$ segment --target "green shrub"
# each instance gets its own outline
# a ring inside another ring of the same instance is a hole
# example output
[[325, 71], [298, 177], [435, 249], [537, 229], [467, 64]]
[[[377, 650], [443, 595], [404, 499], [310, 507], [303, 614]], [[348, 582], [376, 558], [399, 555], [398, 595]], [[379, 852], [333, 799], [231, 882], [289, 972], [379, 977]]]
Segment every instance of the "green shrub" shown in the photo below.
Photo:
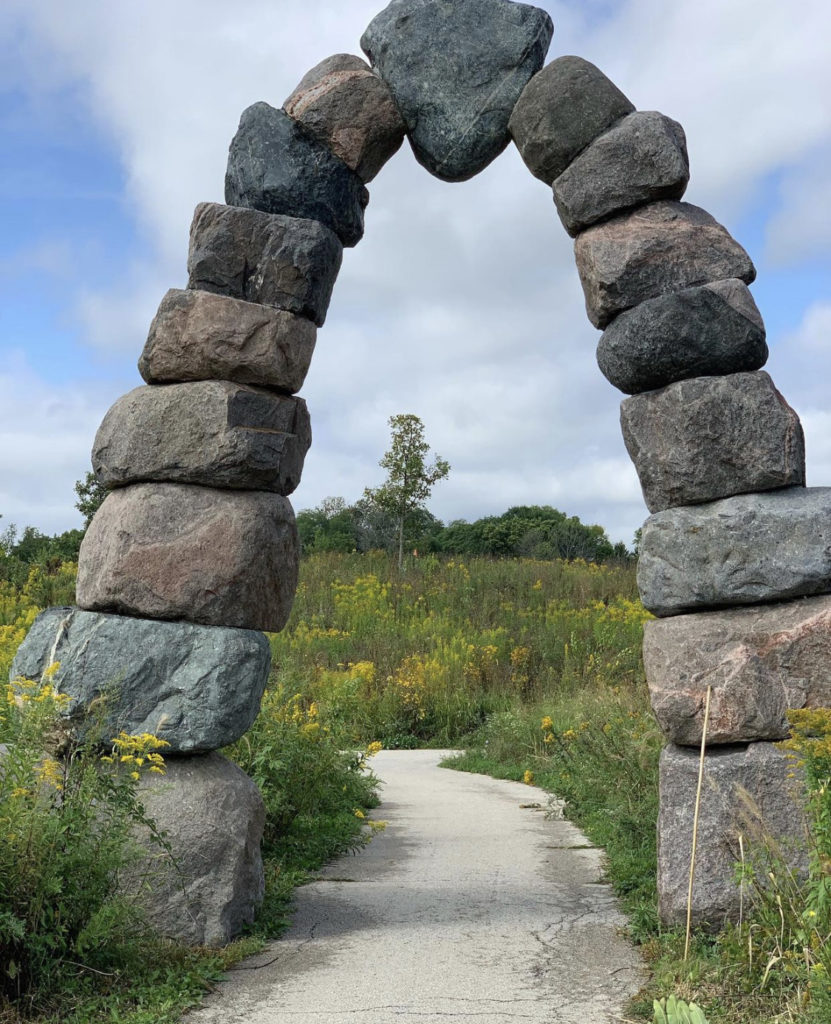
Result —
[[329, 726], [321, 721], [318, 706], [297, 695], [287, 696], [280, 687], [266, 691], [258, 717], [250, 731], [225, 752], [257, 783], [265, 801], [266, 821], [263, 842], [263, 857], [284, 869], [299, 870], [315, 868], [333, 856], [363, 846], [371, 831], [364, 825], [365, 810], [377, 804], [375, 793], [376, 779], [367, 769], [367, 760], [381, 746], [377, 743], [362, 751], [344, 751], [339, 748]]
[[134, 854], [129, 835], [138, 822], [153, 830], [138, 799], [137, 784], [143, 771], [164, 772], [162, 757], [154, 749], [160, 744], [153, 736], [132, 737], [122, 734], [113, 741], [112, 754], [103, 757], [92, 743], [80, 743], [62, 729], [59, 711], [68, 698], [54, 692], [47, 677], [40, 685], [20, 680], [7, 686], [0, 716], [0, 736], [4, 745], [0, 773], [0, 999], [35, 1001], [81, 970], [106, 971], [121, 961], [140, 927], [135, 910], [118, 897], [118, 874]]

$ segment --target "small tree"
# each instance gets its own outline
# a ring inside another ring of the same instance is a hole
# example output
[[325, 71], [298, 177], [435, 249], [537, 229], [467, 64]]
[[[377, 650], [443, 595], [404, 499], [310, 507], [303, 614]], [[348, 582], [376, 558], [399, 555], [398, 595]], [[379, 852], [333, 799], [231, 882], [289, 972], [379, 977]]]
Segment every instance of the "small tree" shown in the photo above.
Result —
[[95, 514], [107, 495], [108, 491], [98, 480], [93, 472], [88, 471], [84, 479], [76, 482], [75, 491], [78, 498], [75, 507], [80, 511], [84, 518], [84, 531], [88, 528]]
[[378, 464], [388, 472], [387, 480], [378, 488], [367, 488], [364, 493], [365, 498], [393, 516], [397, 526], [399, 570], [403, 566], [404, 532], [408, 518], [418, 509], [423, 509], [435, 483], [449, 475], [450, 465], [437, 455], [430, 466], [426, 462], [430, 449], [424, 438], [424, 427], [419, 417], [412, 414], [400, 414], [390, 418], [391, 446]]

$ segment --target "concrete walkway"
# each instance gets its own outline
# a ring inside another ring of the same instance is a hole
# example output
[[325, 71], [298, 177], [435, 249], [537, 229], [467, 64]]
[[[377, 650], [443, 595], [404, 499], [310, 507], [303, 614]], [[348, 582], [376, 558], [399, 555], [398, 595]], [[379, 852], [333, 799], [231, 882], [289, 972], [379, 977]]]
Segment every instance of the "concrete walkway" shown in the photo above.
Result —
[[571, 823], [545, 818], [548, 795], [536, 788], [437, 768], [442, 751], [383, 751], [372, 764], [384, 783], [383, 802], [373, 815], [389, 824], [365, 850], [332, 863], [315, 882], [298, 890], [293, 927], [265, 953], [234, 970], [204, 1007], [186, 1017], [188, 1024], [419, 1024], [451, 1018], [483, 1024], [524, 1021], [540, 1024], [608, 1024], [623, 1020], [622, 1007], [642, 983], [642, 965], [636, 952], [619, 934], [623, 919], [607, 886], [598, 883], [600, 854]]

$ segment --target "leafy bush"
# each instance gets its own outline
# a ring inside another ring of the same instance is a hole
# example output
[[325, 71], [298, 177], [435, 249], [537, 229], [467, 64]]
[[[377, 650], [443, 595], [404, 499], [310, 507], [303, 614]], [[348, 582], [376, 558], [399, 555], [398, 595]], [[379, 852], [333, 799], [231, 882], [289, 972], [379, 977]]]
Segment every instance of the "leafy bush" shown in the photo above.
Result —
[[342, 751], [334, 740], [330, 728], [321, 722], [317, 705], [306, 701], [299, 695], [288, 696], [279, 688], [267, 691], [258, 717], [250, 731], [225, 752], [256, 782], [263, 796], [266, 808], [266, 822], [263, 843], [263, 856], [279, 868], [298, 870], [315, 868], [333, 856], [363, 846], [371, 832], [364, 826], [365, 810], [377, 804], [375, 793], [376, 779], [367, 769], [368, 758], [380, 748], [380, 743], [360, 751]]
[[154, 830], [138, 799], [137, 784], [143, 771], [164, 772], [156, 737], [119, 735], [113, 742], [112, 754], [103, 756], [91, 743], [82, 744], [63, 730], [59, 712], [69, 698], [54, 691], [47, 676], [40, 685], [21, 680], [7, 686], [0, 716], [0, 738], [3, 744], [0, 772], [0, 998], [36, 1000], [80, 970], [107, 970], [124, 958], [125, 938], [137, 934], [137, 913], [118, 896], [118, 874], [132, 856], [131, 832], [138, 822]]

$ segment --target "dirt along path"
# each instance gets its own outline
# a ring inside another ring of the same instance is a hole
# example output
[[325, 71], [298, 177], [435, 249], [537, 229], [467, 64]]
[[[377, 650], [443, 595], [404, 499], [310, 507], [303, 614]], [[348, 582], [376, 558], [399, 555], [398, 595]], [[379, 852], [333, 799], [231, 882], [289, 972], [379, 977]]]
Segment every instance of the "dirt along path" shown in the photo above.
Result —
[[187, 1024], [412, 1024], [449, 1018], [481, 1024], [522, 1021], [538, 1024], [611, 1024], [622, 1019], [622, 1007], [643, 981], [642, 964], [636, 951], [619, 933], [625, 922], [608, 887], [599, 883], [601, 855], [570, 822], [545, 817], [548, 794], [533, 787], [439, 768], [440, 751], [383, 751], [374, 762], [374, 770], [384, 782], [381, 805], [373, 814], [389, 824], [362, 852], [331, 863], [315, 882], [299, 889], [292, 928], [262, 955], [234, 970], [204, 1007], [186, 1016]]

